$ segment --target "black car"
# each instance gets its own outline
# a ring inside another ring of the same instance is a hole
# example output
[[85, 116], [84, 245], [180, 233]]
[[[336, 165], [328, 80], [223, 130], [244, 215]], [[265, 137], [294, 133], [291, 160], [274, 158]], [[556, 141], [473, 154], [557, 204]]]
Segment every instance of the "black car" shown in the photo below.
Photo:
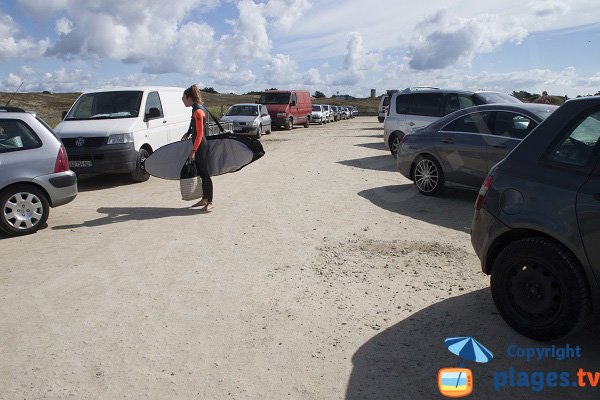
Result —
[[442, 117], [429, 125], [404, 136], [397, 157], [398, 170], [406, 177], [414, 182], [418, 190], [425, 195], [437, 195], [449, 184], [453, 184], [476, 189], [480, 187], [491, 167], [501, 160], [508, 154], [536, 127], [558, 107], [550, 105], [516, 103], [514, 104], [491, 104], [465, 108]]
[[600, 298], [600, 164], [600, 97], [590, 97], [568, 101], [551, 115], [508, 156], [491, 170], [480, 190], [472, 223], [471, 241], [481, 262], [483, 272], [491, 276], [491, 290], [494, 302], [504, 320], [521, 334], [537, 340], [552, 340], [569, 335], [584, 325], [594, 307], [597, 311]]

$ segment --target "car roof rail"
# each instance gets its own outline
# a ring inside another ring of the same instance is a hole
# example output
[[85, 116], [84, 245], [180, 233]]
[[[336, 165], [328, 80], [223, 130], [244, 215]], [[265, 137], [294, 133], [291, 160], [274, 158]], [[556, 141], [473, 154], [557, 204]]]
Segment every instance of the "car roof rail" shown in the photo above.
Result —
[[0, 106], [0, 111], [7, 112], [27, 112], [23, 109], [18, 107], [8, 106]]
[[409, 87], [402, 90], [403, 93], [415, 91], [424, 90], [437, 90], [441, 89], [439, 87], [425, 86], [416, 86], [412, 87]]

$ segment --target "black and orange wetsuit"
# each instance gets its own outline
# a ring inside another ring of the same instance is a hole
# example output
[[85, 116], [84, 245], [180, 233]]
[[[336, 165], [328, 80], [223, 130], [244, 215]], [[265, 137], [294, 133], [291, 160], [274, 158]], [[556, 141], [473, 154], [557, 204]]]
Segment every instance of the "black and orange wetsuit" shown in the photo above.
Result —
[[208, 169], [207, 157], [208, 153], [208, 144], [205, 132], [207, 125], [206, 126], [207, 117], [203, 107], [197, 104], [193, 104], [192, 107], [193, 110], [192, 115], [193, 120], [190, 126], [192, 131], [193, 149], [195, 152], [195, 160], [199, 174], [202, 180], [203, 197], [205, 197], [209, 202], [213, 202], [213, 187], [211, 178]]

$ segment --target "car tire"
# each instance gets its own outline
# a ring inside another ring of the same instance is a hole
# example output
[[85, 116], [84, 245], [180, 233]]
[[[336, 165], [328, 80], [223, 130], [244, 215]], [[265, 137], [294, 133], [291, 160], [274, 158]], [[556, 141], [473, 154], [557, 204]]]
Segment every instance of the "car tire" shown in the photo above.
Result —
[[255, 136], [256, 139], [260, 139], [262, 135], [262, 125], [259, 125], [259, 127], [256, 135]]
[[141, 148], [138, 153], [136, 161], [135, 169], [131, 173], [131, 177], [133, 181], [138, 182], [143, 182], [148, 180], [150, 175], [145, 171], [144, 164], [145, 159], [149, 156], [149, 152], [145, 149]]
[[0, 193], [0, 230], [11, 236], [19, 236], [34, 233], [45, 225], [49, 214], [49, 202], [46, 194], [39, 189], [33, 186], [24, 184], [20, 184], [9, 187]]
[[530, 338], [543, 341], [554, 340], [568, 336], [584, 326], [591, 312], [591, 294], [585, 274], [576, 258], [561, 244], [545, 237], [534, 237], [520, 240], [509, 245], [501, 251], [493, 264], [491, 276], [491, 291], [494, 302], [502, 318], [516, 331]]
[[287, 120], [285, 128], [287, 130], [292, 130], [293, 128], [293, 122], [292, 118], [291, 118]]
[[392, 156], [396, 157], [401, 144], [401, 141], [404, 136], [403, 132], [399, 134], [397, 133], [391, 133], [389, 139], [388, 139], [390, 151], [392, 155]]
[[445, 177], [441, 166], [435, 158], [428, 156], [420, 156], [416, 159], [413, 174], [413, 180], [417, 188], [422, 195], [433, 196], [440, 194], [443, 190], [445, 186]]
[[311, 119], [307, 118], [304, 124], [304, 128], [309, 128], [310, 126], [310, 120]]

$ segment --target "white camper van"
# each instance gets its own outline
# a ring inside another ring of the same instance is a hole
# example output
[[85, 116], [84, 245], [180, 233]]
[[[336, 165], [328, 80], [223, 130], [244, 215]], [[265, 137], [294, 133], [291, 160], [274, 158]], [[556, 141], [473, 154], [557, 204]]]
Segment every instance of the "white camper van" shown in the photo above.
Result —
[[143, 162], [153, 151], [162, 146], [179, 140], [189, 127], [191, 116], [191, 109], [186, 109], [181, 100], [184, 88], [166, 87], [128, 87], [130, 88], [106, 89], [86, 92], [81, 95], [64, 115], [62, 120], [55, 129], [67, 151], [70, 168], [78, 174], [103, 173], [130, 173], [133, 180], [141, 182], [147, 180], [149, 176], [143, 168]]

